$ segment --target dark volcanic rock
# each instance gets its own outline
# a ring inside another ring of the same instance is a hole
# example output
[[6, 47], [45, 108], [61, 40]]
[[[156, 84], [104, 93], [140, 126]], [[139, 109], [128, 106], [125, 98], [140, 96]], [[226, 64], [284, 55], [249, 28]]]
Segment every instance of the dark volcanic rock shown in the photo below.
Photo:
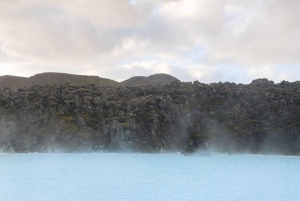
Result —
[[10, 89], [6, 88], [0, 89], [0, 152], [40, 152], [57, 151], [68, 152], [105, 150], [106, 151], [133, 151], [146, 152], [179, 151], [192, 152], [197, 150], [212, 149], [216, 151], [225, 152], [275, 153], [296, 155], [300, 153], [300, 82], [291, 83], [284, 81], [278, 84], [266, 79], [258, 79], [247, 85], [231, 83], [220, 83], [205, 84], [197, 82], [187, 83], [177, 81], [165, 85], [132, 87], [83, 85], [77, 86], [67, 84], [48, 86], [35, 85], [28, 88]]

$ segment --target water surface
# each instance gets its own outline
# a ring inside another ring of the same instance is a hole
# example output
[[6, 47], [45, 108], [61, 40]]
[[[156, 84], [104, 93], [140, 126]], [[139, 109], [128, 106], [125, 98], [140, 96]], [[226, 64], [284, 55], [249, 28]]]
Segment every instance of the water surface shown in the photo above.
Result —
[[268, 201], [298, 201], [300, 197], [300, 157], [248, 155], [223, 155], [201, 156], [197, 155], [185, 156], [178, 154], [0, 154], [0, 201], [63, 201], [86, 200], [90, 201], [99, 200], [126, 200], [131, 201], [174, 200], [235, 201], [255, 201], [259, 200]]

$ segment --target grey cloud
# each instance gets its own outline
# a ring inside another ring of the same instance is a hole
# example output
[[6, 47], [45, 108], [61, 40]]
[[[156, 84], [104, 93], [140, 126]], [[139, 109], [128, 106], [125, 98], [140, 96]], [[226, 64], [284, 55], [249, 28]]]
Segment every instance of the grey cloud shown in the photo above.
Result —
[[151, 1], [141, 1], [119, 0], [93, 0], [77, 1], [69, 0], [63, 1], [55, 0], [55, 5], [60, 5], [67, 11], [73, 15], [86, 19], [96, 26], [100, 26], [118, 28], [134, 26], [143, 23], [143, 20], [148, 17], [155, 5], [155, 3]]
[[67, 61], [72, 60], [76, 61], [86, 59], [88, 59], [95, 54], [108, 52], [114, 48], [119, 41], [114, 35], [112, 31], [107, 29], [97, 29], [84, 19], [70, 19], [66, 17], [64, 11], [54, 7], [35, 6], [29, 9], [23, 10], [16, 13], [8, 13], [4, 16], [10, 19], [10, 24], [1, 22], [2, 28], [2, 32], [0, 37], [5, 39], [1, 49], [13, 55], [18, 55], [21, 57], [34, 59], [39, 61], [44, 60], [51, 62], [51, 60], [56, 61]]

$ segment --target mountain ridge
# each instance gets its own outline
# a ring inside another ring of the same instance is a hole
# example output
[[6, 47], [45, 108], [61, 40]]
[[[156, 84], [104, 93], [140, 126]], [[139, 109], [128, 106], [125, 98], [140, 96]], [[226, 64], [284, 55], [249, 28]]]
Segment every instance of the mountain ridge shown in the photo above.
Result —
[[13, 88], [29, 87], [35, 85], [48, 85], [63, 84], [80, 85], [84, 85], [91, 84], [105, 86], [137, 86], [142, 85], [140, 86], [150, 85], [167, 84], [175, 81], [179, 81], [178, 79], [170, 75], [164, 74], [156, 74], [148, 76], [135, 76], [121, 82], [119, 82], [106, 78], [102, 78], [98, 76], [84, 75], [80, 75], [64, 73], [48, 72], [44, 72], [28, 77], [11, 76], [11, 75], [0, 76], [0, 88], [6, 88], [4, 87]]

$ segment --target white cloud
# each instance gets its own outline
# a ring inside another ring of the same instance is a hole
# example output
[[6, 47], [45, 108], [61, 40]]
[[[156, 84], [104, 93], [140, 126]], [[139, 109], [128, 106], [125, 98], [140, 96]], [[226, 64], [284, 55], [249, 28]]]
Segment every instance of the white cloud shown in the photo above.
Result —
[[128, 70], [132, 70], [137, 69], [139, 68], [148, 70], [152, 73], [164, 73], [166, 74], [171, 73], [171, 69], [169, 65], [166, 63], [165, 62], [153, 61], [147, 62], [149, 61], [145, 61], [141, 62], [136, 62], [129, 64], [125, 64], [118, 67], [121, 68]]
[[63, 8], [72, 14], [78, 17], [86, 19], [96, 26], [100, 26], [111, 27], [115, 28], [118, 27], [128, 27], [140, 24], [149, 14], [153, 8], [154, 4], [148, 1], [141, 1], [135, 2], [123, 0], [87, 0], [83, 1], [73, 0], [60, 1], [56, 0], [54, 4], [55, 5], [59, 4], [63, 6]]
[[274, 73], [273, 67], [271, 66], [265, 66], [263, 67], [252, 67], [246, 70], [246, 74], [251, 77], [255, 78], [256, 77], [271, 77]]
[[185, 69], [188, 73], [188, 74], [192, 79], [193, 80], [198, 80], [201, 82], [207, 83], [210, 82], [217, 82], [223, 80], [223, 77], [221, 69], [215, 66], [203, 65], [196, 65], [192, 66], [189, 66], [185, 67]]
[[197, 11], [196, 2], [197, 1], [189, 1], [183, 0], [185, 1], [174, 1], [164, 5], [163, 6], [162, 10], [165, 15], [175, 18], [192, 18], [196, 17], [199, 12]]
[[281, 72], [278, 76], [278, 79], [279, 81], [286, 80], [289, 78], [286, 74], [282, 73]]
[[268, 65], [270, 66], [256, 67], [252, 67], [247, 69], [244, 74], [244, 77], [246, 77], [246, 79], [251, 80], [259, 78], [266, 78], [274, 81], [277, 82], [277, 83], [282, 81], [283, 80], [287, 80], [296, 81], [297, 79], [297, 74], [299, 75], [299, 72], [296, 72], [297, 73], [295, 76], [294, 72], [288, 73], [284, 73], [284, 68], [278, 68]]
[[[229, 79], [244, 80], [236, 77], [240, 75], [245, 76], [245, 80], [258, 78], [263, 76], [278, 79], [295, 79], [300, 73], [289, 68], [282, 68], [278, 71], [279, 66], [292, 66], [297, 69], [300, 63], [300, 45], [299, 41], [300, 29], [300, 13], [298, 9], [300, 5], [300, 1], [268, 0], [249, 1], [245, 0], [225, 0], [221, 1], [201, 0], [91, 0], [84, 1], [76, 0], [68, 0], [64, 1], [52, 0], [41, 1], [35, 0], [16, 0], [12, 1], [0, 1], [0, 75], [11, 73], [21, 75], [26, 75], [50, 71], [56, 71], [83, 74], [95, 74], [113, 79], [125, 79], [134, 75], [147, 75], [151, 73], [173, 73], [186, 80], [201, 79], [207, 82]], [[187, 71], [178, 73], [178, 69]], [[226, 66], [227, 70], [219, 66]]]

